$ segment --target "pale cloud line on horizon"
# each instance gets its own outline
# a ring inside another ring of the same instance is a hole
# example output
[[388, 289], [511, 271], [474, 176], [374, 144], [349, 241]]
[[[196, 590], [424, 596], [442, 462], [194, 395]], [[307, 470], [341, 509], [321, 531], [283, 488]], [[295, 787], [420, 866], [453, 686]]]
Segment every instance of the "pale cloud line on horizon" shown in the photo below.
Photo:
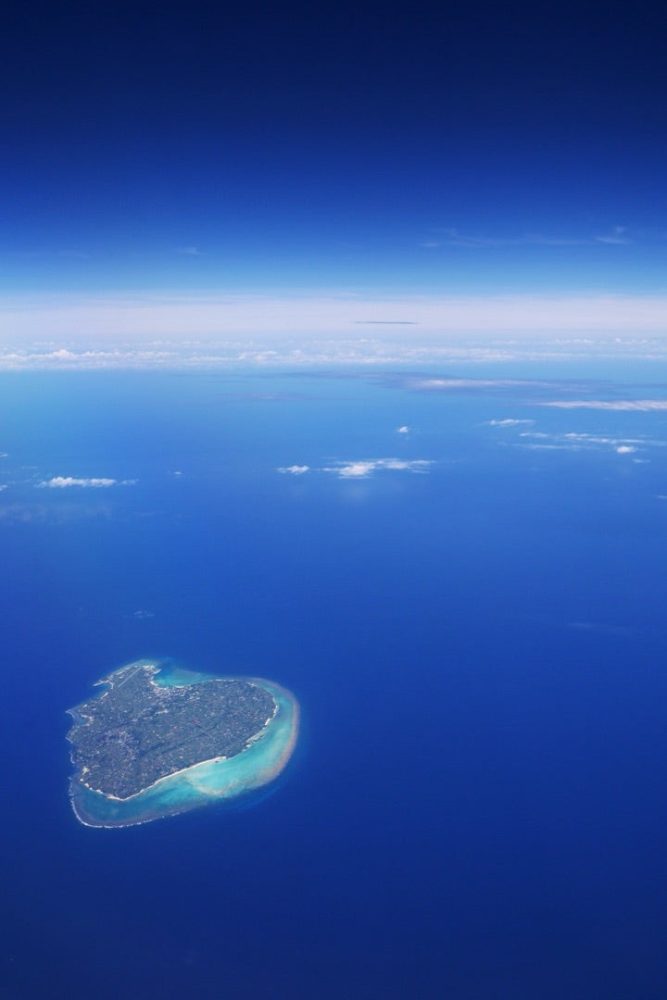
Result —
[[667, 400], [653, 399], [643, 399], [641, 400], [561, 400], [542, 402], [540, 406], [568, 410], [573, 409], [587, 409], [607, 411], [647, 412], [667, 410]]
[[248, 338], [282, 339], [286, 336], [302, 339], [305, 345], [320, 337], [343, 338], [359, 343], [359, 324], [371, 325], [389, 343], [414, 344], [417, 337], [441, 342], [473, 335], [496, 337], [506, 335], [536, 339], [546, 335], [641, 336], [667, 333], [667, 295], [537, 294], [418, 295], [386, 295], [354, 294], [346, 291], [314, 294], [278, 293], [236, 295], [216, 293], [180, 294], [149, 292], [88, 295], [61, 294], [0, 297], [0, 343], [13, 346], [23, 343], [84, 341], [89, 344], [145, 343], [165, 338], [182, 338], [187, 342], [200, 337], [232, 338], [248, 343]]
[[137, 480], [124, 480], [120, 481], [112, 478], [100, 477], [86, 477], [82, 478], [67, 476], [56, 476], [37, 484], [38, 488], [62, 489], [67, 488], [109, 488], [118, 485], [134, 485]]
[[[504, 364], [527, 361], [600, 360], [626, 358], [664, 362], [667, 358], [667, 336], [635, 337], [545, 336], [535, 341], [516, 337], [490, 337], [485, 342], [471, 333], [467, 337], [444, 334], [421, 336], [419, 341], [357, 337], [261, 339], [257, 338], [235, 339], [190, 337], [153, 338], [142, 341], [120, 340], [94, 343], [78, 340], [42, 342], [20, 347], [0, 348], [0, 371], [48, 370], [55, 371], [86, 370], [207, 370], [237, 367], [270, 368], [290, 367], [303, 369], [328, 366], [376, 367], [469, 364]], [[447, 379], [424, 386], [442, 389], [521, 385], [548, 385], [530, 380], [499, 380]]]
[[[431, 363], [504, 363], [552, 358], [582, 357], [578, 341], [574, 353], [560, 344], [551, 349], [519, 348], [514, 344], [488, 347], [429, 344], [403, 344], [386, 341], [363, 339], [351, 341], [339, 338], [334, 340], [295, 343], [291, 341], [277, 345], [279, 349], [271, 349], [226, 341], [209, 344], [173, 340], [147, 349], [135, 349], [127, 345], [115, 347], [111, 350], [72, 349], [72, 345], [37, 349], [0, 351], [0, 371], [47, 370], [58, 371], [115, 369], [119, 370], [182, 369], [197, 370], [236, 367], [289, 367], [310, 368], [320, 366], [358, 365], [366, 367]], [[646, 356], [646, 348], [627, 345], [632, 355]], [[587, 357], [591, 352], [584, 347], [583, 356]], [[667, 357], [667, 341], [663, 352]], [[654, 357], [654, 348], [649, 355]]]

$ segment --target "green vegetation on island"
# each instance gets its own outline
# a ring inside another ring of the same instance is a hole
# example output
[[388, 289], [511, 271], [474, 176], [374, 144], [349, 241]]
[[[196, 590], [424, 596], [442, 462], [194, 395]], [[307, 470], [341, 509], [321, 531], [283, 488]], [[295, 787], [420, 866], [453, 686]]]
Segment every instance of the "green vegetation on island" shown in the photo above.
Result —
[[75, 814], [87, 826], [128, 826], [179, 813], [215, 801], [230, 799], [267, 783], [282, 770], [294, 749], [298, 728], [298, 705], [290, 693], [269, 681], [253, 678], [223, 678], [189, 672], [159, 662], [139, 660], [118, 669], [98, 682], [105, 691], [69, 711], [74, 721], [69, 734], [72, 761], [77, 771], [70, 780], [70, 794]]

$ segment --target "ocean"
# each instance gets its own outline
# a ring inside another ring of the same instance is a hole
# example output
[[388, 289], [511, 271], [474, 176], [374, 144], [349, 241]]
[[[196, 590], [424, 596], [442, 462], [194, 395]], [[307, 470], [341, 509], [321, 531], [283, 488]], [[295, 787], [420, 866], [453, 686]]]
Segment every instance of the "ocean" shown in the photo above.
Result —
[[[667, 381], [656, 365], [566, 362], [456, 366], [456, 371], [38, 372], [0, 375], [0, 566], [2, 658], [0, 716], [3, 786], [0, 994], [3, 998], [82, 998], [448, 998], [452, 1000], [657, 1000], [667, 995], [667, 633], [667, 409]], [[298, 747], [283, 776], [255, 797], [128, 829], [88, 829], [76, 821], [68, 800], [68, 708], [90, 697], [93, 682], [119, 665], [143, 657], [171, 657], [197, 671], [271, 678], [296, 694], [302, 713]]]

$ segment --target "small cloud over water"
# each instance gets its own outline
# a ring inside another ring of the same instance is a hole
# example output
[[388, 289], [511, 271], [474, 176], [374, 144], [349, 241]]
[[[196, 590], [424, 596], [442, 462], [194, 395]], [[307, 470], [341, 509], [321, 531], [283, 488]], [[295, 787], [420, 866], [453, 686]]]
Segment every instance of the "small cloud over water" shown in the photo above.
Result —
[[101, 477], [86, 477], [56, 476], [46, 480], [42, 481], [38, 484], [38, 488], [60, 489], [75, 488], [109, 488], [118, 485], [134, 485], [137, 480], [124, 480], [120, 481], [113, 478]]
[[280, 473], [298, 476], [303, 475], [311, 471], [309, 465], [295, 465], [297, 464], [285, 467], [280, 467], [276, 470]]
[[403, 460], [395, 458], [384, 458], [372, 460], [342, 461], [337, 463], [332, 466], [324, 467], [321, 471], [334, 474], [343, 479], [360, 479], [369, 477], [379, 470], [398, 471], [404, 471], [414, 473], [425, 473], [428, 467], [433, 464], [430, 460]]

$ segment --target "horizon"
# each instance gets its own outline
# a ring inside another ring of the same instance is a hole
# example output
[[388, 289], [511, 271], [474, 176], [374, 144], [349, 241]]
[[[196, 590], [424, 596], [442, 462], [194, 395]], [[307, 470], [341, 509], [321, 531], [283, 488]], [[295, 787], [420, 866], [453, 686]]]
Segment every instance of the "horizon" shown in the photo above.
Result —
[[[603, 20], [595, 7], [476, 3], [460, 9], [427, 4], [415, 12], [293, 4], [279, 10], [251, 4], [217, 19], [213, 6], [168, 4], [154, 17], [140, 4], [103, 12], [75, 2], [60, 11], [46, 7], [37, 19], [17, 8], [5, 31], [5, 218], [0, 243], [0, 348], [47, 338], [99, 338], [133, 336], [267, 336], [309, 324], [314, 333], [359, 334], [354, 320], [378, 323], [412, 322], [443, 338], [544, 329], [585, 336], [604, 327], [626, 336], [666, 333], [667, 202], [664, 195], [667, 154], [660, 15], [649, 5], [611, 7]], [[493, 298], [500, 304], [497, 329], [479, 306]], [[340, 308], [339, 298], [358, 299], [361, 316]], [[141, 320], [136, 298], [149, 295], [153, 305]], [[229, 310], [229, 296], [243, 298], [245, 310]]]
[[[16, 1000], [660, 1000], [667, 996], [667, 630], [667, 59], [667, 11], [649, 0], [355, 2], [155, 0], [9, 0], [2, 17], [0, 293], [0, 607], [3, 638], [0, 743], [6, 764], [0, 997]], [[173, 664], [157, 685], [147, 664]]]

